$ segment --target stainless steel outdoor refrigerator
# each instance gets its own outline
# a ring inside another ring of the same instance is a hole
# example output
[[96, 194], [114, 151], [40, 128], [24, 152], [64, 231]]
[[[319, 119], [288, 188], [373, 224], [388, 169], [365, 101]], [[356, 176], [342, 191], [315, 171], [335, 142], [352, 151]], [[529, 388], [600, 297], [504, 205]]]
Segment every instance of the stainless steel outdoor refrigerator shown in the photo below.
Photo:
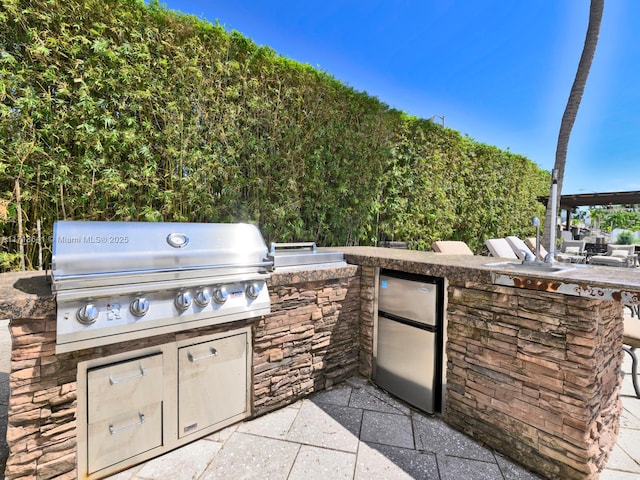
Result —
[[440, 410], [441, 404], [442, 340], [443, 279], [416, 275], [386, 270], [382, 270], [379, 277], [378, 290], [378, 309], [374, 379], [375, 383], [387, 391], [414, 406], [430, 414]]

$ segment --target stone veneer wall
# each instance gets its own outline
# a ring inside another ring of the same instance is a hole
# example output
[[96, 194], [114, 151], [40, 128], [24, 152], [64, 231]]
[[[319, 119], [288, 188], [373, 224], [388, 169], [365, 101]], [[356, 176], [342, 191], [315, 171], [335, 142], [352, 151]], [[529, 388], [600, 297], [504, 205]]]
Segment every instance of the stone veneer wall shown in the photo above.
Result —
[[[272, 276], [270, 287], [272, 313], [266, 317], [203, 328], [62, 354], [55, 355], [56, 320], [54, 299], [40, 283], [32, 292], [26, 285], [27, 295], [15, 291], [15, 299], [4, 298], [2, 312], [11, 317], [10, 328], [12, 340], [9, 411], [7, 437], [9, 456], [5, 470], [5, 480], [27, 478], [64, 480], [76, 478], [76, 444], [77, 366], [79, 362], [253, 325], [254, 414], [261, 414], [292, 402], [303, 396], [331, 385], [356, 373], [358, 362], [358, 319], [360, 307], [359, 279], [356, 275], [356, 266], [326, 272], [322, 280], [313, 281], [313, 271], [302, 280], [297, 276]], [[283, 281], [298, 282], [291, 285], [283, 284]], [[35, 281], [44, 284], [44, 278]]]
[[358, 367], [359, 332], [358, 328], [360, 305], [359, 277], [354, 276], [346, 278], [273, 285], [271, 289], [272, 313], [257, 322], [254, 331], [254, 413], [262, 414], [284, 406], [315, 391], [329, 387], [356, 374]]
[[620, 359], [622, 353], [622, 308], [619, 303], [466, 282], [450, 282], [448, 308], [448, 376], [446, 409], [444, 415], [447, 422], [550, 479], [596, 479], [616, 441], [619, 426], [618, 417], [622, 408], [619, 393], [621, 384]]
[[360, 284], [360, 298], [361, 302], [360, 319], [360, 352], [359, 373], [368, 378], [372, 378], [373, 372], [373, 342], [374, 318], [376, 306], [375, 301], [375, 267], [361, 267]]
[[9, 454], [5, 470], [5, 480], [23, 478], [50, 479], [64, 480], [76, 478], [76, 425], [75, 418], [77, 403], [77, 366], [80, 362], [210, 334], [245, 327], [250, 321], [235, 322], [224, 325], [197, 329], [111, 345], [55, 355], [56, 320], [55, 313], [41, 318], [16, 318], [9, 323], [13, 342], [10, 381], [10, 392], [7, 435]]

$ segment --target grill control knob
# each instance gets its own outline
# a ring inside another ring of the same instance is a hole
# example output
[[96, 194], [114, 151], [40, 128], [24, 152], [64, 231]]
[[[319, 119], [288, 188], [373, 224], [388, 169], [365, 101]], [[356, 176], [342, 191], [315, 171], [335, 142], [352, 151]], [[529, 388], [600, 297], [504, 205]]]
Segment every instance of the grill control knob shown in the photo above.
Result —
[[225, 287], [219, 287], [214, 290], [213, 297], [213, 299], [216, 304], [224, 304], [226, 301], [228, 297], [228, 293]]
[[197, 305], [201, 307], [205, 307], [210, 303], [211, 299], [211, 294], [208, 289], [202, 289], [197, 292], [195, 297], [194, 300]]
[[143, 297], [138, 297], [131, 303], [129, 309], [132, 314], [137, 317], [142, 317], [148, 312], [149, 308], [149, 303], [147, 299]]
[[246, 286], [245, 292], [248, 298], [252, 299], [252, 300], [256, 299], [259, 295], [261, 288], [259, 284], [257, 283], [250, 283], [250, 284]]
[[78, 321], [83, 324], [91, 324], [96, 321], [99, 314], [99, 310], [95, 305], [91, 304], [87, 304], [78, 310], [76, 316]]
[[192, 298], [190, 292], [179, 292], [176, 297], [174, 302], [177, 309], [182, 310], [182, 311], [186, 310], [191, 306], [192, 302]]

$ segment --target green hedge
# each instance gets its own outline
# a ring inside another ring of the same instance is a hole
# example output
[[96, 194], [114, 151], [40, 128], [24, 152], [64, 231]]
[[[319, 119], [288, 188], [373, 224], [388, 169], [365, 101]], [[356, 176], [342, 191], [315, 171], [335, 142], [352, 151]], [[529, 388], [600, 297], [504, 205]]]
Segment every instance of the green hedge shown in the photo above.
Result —
[[393, 232], [397, 240], [410, 240], [413, 248], [428, 249], [433, 241], [441, 239], [464, 240], [474, 251], [482, 253], [485, 239], [509, 235], [530, 236], [533, 232], [532, 217], [543, 217], [544, 209], [536, 198], [549, 182], [549, 174], [524, 157], [483, 144], [426, 120], [407, 117], [396, 131], [392, 159], [388, 167], [380, 197], [382, 205], [379, 226], [384, 233]]
[[[238, 34], [193, 17], [165, 10], [160, 4], [132, 0], [46, 1], [0, 0], [0, 173], [0, 227], [3, 268], [15, 268], [18, 227], [16, 184], [20, 187], [23, 235], [32, 236], [38, 219], [49, 234], [56, 219], [227, 222], [244, 221], [258, 224], [267, 241], [313, 240], [322, 245], [369, 244], [392, 238], [411, 241], [414, 248], [427, 248], [435, 238], [460, 238], [478, 250], [486, 237], [527, 233], [532, 215], [543, 215], [534, 197], [545, 193], [549, 175], [524, 157], [481, 144], [427, 121], [409, 117], [309, 66], [286, 59]], [[36, 246], [27, 243], [27, 266], [36, 262]]]

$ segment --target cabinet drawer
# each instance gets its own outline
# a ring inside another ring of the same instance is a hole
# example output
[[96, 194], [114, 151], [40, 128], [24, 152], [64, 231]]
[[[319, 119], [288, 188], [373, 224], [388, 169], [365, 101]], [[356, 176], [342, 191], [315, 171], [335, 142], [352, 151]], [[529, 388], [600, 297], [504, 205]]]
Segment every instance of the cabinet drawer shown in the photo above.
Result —
[[140, 407], [163, 401], [163, 377], [162, 354], [156, 354], [98, 368], [88, 371], [87, 375], [88, 403], [88, 420], [90, 424], [109, 419], [121, 413], [124, 408], [134, 410]]
[[88, 471], [92, 473], [104, 468], [142, 453], [156, 447], [161, 446], [162, 442], [162, 403], [158, 402], [138, 409], [133, 409], [109, 419], [89, 424], [88, 429]]
[[220, 339], [181, 348], [178, 354], [178, 367], [179, 437], [183, 437], [218, 423], [247, 411], [247, 334], [240, 334]]

